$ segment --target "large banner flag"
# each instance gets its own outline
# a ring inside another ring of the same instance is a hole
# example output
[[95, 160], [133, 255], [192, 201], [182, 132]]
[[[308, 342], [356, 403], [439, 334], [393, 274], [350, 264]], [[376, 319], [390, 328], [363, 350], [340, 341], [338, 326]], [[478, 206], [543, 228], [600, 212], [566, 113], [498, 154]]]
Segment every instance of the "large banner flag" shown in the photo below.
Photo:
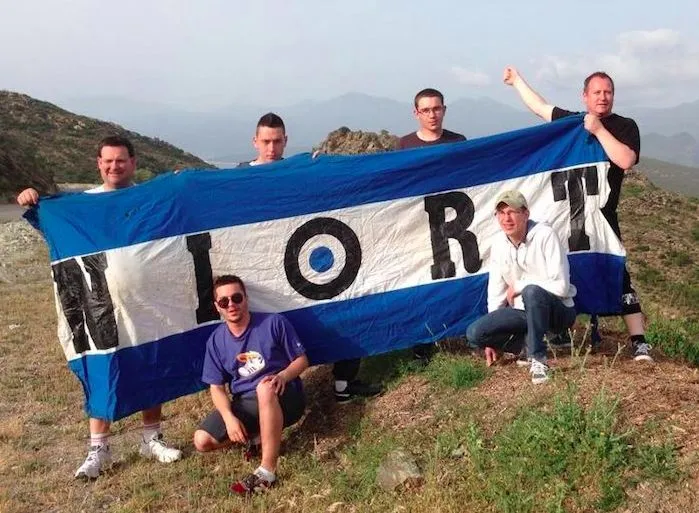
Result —
[[212, 276], [238, 274], [247, 284], [252, 311], [282, 312], [295, 326], [314, 364], [386, 352], [463, 334], [470, 323], [485, 313], [489, 254], [492, 238], [499, 230], [492, 205], [497, 194], [506, 189], [520, 189], [529, 200], [532, 219], [551, 223], [570, 252], [572, 280], [579, 290], [575, 301], [580, 313], [619, 312], [625, 251], [599, 210], [609, 196], [607, 159], [599, 143], [584, 130], [581, 116], [536, 127], [451, 145], [361, 156], [298, 156], [272, 164], [240, 170], [193, 171], [164, 175], [139, 186], [103, 194], [69, 194], [43, 199], [31, 214], [45, 236], [50, 250], [58, 315], [58, 334], [70, 367], [84, 386], [88, 414], [111, 420], [204, 388], [200, 378], [206, 339], [220, 321], [212, 301]]

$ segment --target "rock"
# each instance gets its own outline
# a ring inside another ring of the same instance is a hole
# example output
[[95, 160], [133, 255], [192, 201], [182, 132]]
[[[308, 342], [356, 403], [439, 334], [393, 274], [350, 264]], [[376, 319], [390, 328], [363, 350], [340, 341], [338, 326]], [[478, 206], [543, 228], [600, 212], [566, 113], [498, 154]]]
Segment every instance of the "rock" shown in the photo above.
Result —
[[467, 449], [462, 445], [461, 445], [455, 449], [451, 452], [451, 457], [456, 458], [460, 458], [464, 457], [467, 453]]
[[406, 451], [402, 449], [396, 449], [388, 454], [381, 463], [377, 471], [376, 482], [384, 490], [391, 491], [405, 483], [409, 485], [416, 485], [421, 483], [423, 479], [422, 475], [413, 457]]

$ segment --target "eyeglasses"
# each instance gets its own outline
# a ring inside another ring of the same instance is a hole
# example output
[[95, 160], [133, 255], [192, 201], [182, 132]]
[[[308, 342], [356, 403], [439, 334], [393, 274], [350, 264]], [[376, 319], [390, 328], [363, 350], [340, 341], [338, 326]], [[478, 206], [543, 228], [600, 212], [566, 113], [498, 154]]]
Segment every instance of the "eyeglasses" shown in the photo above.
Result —
[[216, 300], [216, 304], [222, 309], [227, 309], [231, 303], [235, 304], [239, 304], [243, 302], [244, 297], [242, 293], [235, 293], [230, 296], [225, 296], [220, 298]]
[[428, 115], [431, 113], [437, 115], [438, 115], [444, 112], [446, 108], [446, 106], [437, 106], [439, 107], [417, 109], [417, 112], [422, 115]]

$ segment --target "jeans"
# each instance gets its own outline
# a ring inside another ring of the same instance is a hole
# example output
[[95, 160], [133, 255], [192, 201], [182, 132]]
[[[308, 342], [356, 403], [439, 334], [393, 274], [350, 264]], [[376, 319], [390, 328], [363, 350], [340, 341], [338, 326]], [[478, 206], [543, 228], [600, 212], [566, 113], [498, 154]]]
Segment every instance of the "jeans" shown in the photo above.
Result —
[[558, 297], [536, 285], [529, 285], [522, 290], [522, 297], [525, 310], [520, 310], [509, 307], [504, 307], [489, 313], [471, 324], [467, 330], [467, 339], [471, 345], [481, 348], [488, 347], [517, 353], [525, 341], [529, 356], [542, 362], [546, 362], [546, 346], [544, 342], [544, 335], [548, 332], [558, 333], [572, 326], [575, 320], [576, 314], [574, 307], [566, 307]]

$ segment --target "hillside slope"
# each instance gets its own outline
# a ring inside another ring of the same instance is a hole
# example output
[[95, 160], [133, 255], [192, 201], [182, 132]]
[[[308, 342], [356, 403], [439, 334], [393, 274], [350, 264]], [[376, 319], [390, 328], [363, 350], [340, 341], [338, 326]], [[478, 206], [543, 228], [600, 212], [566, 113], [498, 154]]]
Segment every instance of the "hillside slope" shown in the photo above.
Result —
[[71, 113], [56, 106], [19, 93], [0, 91], [0, 197], [10, 198], [24, 187], [33, 186], [43, 193], [55, 192], [55, 182], [95, 182], [97, 175], [95, 160], [96, 145], [101, 138], [110, 135], [124, 135], [133, 141], [137, 153], [139, 170], [151, 173], [182, 167], [213, 167], [201, 159], [161, 140], [143, 136], [118, 125]]

